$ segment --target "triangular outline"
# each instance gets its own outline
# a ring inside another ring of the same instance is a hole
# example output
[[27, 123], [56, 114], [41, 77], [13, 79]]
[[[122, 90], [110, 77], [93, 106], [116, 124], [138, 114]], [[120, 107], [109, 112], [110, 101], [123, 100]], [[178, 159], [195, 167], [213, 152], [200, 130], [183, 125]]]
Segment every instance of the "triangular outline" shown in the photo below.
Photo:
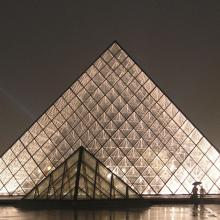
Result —
[[[44, 200], [49, 200], [53, 199], [58, 200], [65, 200], [69, 198], [65, 198], [67, 194], [74, 190], [74, 193], [70, 199], [73, 200], [87, 199], [91, 200], [107, 198], [108, 199], [122, 199], [141, 198], [141, 195], [139, 194], [120, 178], [116, 175], [100, 161], [92, 154], [83, 147], [81, 146], [75, 151], [63, 162], [45, 178], [36, 185], [28, 194], [23, 197], [23, 199]], [[86, 176], [86, 173], [81, 170], [83, 169], [92, 169], [91, 165], [87, 164], [86, 160], [88, 155], [91, 159], [95, 161], [94, 174], [94, 181], [92, 184], [90, 179], [89, 181]], [[70, 175], [74, 178], [75, 184], [69, 190], [66, 194], [62, 195], [63, 190], [64, 186], [64, 179], [69, 178], [66, 173]], [[103, 191], [97, 185], [102, 183], [97, 180], [100, 178], [106, 183], [104, 184], [109, 183], [109, 187], [110, 191], [104, 193], [109, 193], [109, 195], [107, 194], [103, 197], [102, 195]], [[90, 195], [89, 192], [80, 186], [80, 182], [81, 178], [86, 179], [86, 183], [92, 185], [93, 191], [93, 195]], [[104, 169], [109, 172], [105, 177], [103, 173], [100, 173], [99, 169]], [[121, 182], [122, 186], [124, 185], [124, 189], [118, 189], [118, 185], [113, 182]], [[76, 161], [69, 167], [69, 161], [75, 157]], [[53, 189], [61, 180], [61, 186], [56, 190]], [[87, 197], [80, 197], [79, 191], [82, 191]], [[113, 197], [115, 192], [122, 196], [117, 197]], [[129, 192], [133, 192], [133, 197], [129, 197]], [[43, 184], [43, 188], [42, 192], [39, 192]], [[121, 190], [125, 190], [126, 194], [123, 194]], [[60, 195], [54, 195], [58, 191]], [[97, 198], [100, 192], [101, 197]], [[52, 196], [49, 192], [53, 192]], [[59, 173], [60, 169], [63, 172]], [[72, 172], [76, 172], [73, 175]], [[97, 195], [97, 189], [99, 193]], [[44, 197], [46, 192], [46, 198]], [[56, 181], [60, 179], [59, 182]], [[46, 182], [46, 187], [44, 186]]]
[[[138, 66], [138, 67], [146, 76], [149, 80], [145, 81], [151, 81], [155, 86], [156, 87], [151, 90], [159, 89], [165, 97], [168, 97], [164, 91], [160, 89], [160, 88], [157, 83], [154, 82], [151, 77], [145, 74], [145, 70], [144, 72], [143, 69], [134, 59], [123, 49], [124, 48], [120, 46], [117, 41], [114, 41], [105, 51], [101, 53], [101, 54], [89, 67], [89, 68], [96, 63], [97, 60], [109, 49], [115, 44], [118, 47], [129, 57], [134, 64]], [[201, 134], [202, 138], [204, 137], [214, 150], [215, 151], [219, 154], [220, 151], [216, 148], [214, 146], [205, 136], [193, 123], [192, 121], [188, 119], [184, 113], [182, 113], [178, 107], [172, 99], [168, 98], [169, 102], [171, 103], [170, 106], [173, 105], [186, 119], [186, 121], [189, 121], [196, 130]], [[65, 92], [60, 95], [41, 116], [22, 134], [12, 146], [13, 147], [30, 129], [48, 110], [49, 109], [60, 99]], [[69, 88], [80, 79], [83, 74], [89, 69], [87, 68], [79, 77], [79, 78], [74, 81], [65, 91], [68, 91]], [[82, 140], [79, 139], [79, 143], [83, 143]], [[2, 157], [4, 156], [6, 152], [8, 152], [11, 148], [4, 153]], [[191, 135], [187, 135], [188, 138]], [[155, 103], [156, 106], [157, 102], [157, 100]], [[207, 175], [207, 172], [204, 174]], [[172, 116], [171, 119], [173, 119]], [[165, 144], [164, 144], [165, 146], [167, 145]], [[197, 146], [197, 145], [198, 144], [194, 145]], [[38, 164], [37, 164], [38, 166], [40, 165]], [[176, 132], [175, 134], [177, 134]], [[179, 135], [181, 135], [180, 133]], [[200, 140], [202, 140], [201, 138]]]

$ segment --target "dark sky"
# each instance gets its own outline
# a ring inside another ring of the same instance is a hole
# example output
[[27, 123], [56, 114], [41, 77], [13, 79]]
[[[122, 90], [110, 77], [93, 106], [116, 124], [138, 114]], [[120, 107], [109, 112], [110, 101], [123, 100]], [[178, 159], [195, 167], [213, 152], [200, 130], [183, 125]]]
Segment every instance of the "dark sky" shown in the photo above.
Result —
[[81, 1], [13, 0], [5, 0], [0, 2], [0, 154], [14, 142], [49, 106], [114, 40], [118, 41], [134, 59], [154, 80], [201, 131], [206, 135], [208, 139], [220, 149], [220, 101], [219, 97], [220, 91], [220, 7], [219, 0], [204, 1], [172, 0], [119, 1], [90, 1], [79, 3]]

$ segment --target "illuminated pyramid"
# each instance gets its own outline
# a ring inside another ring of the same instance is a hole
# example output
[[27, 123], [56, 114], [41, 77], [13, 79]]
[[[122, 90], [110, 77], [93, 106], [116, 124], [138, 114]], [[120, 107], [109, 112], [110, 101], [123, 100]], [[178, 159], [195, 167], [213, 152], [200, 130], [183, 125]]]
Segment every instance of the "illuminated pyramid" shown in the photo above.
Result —
[[82, 147], [76, 150], [76, 151], [48, 176], [31, 191], [24, 199], [46, 199], [69, 200], [92, 199], [117, 199], [140, 198], [140, 196], [124, 182], [114, 174], [99, 161], [90, 153]]
[[142, 194], [190, 194], [193, 181], [201, 181], [207, 192], [216, 194], [220, 193], [220, 157], [218, 152], [209, 142], [148, 77], [120, 47], [117, 43], [113, 43], [94, 63], [28, 130], [0, 159], [0, 195], [24, 195], [31, 191], [37, 184], [56, 168], [78, 148], [84, 146], [107, 167], [129, 185], [133, 189]]

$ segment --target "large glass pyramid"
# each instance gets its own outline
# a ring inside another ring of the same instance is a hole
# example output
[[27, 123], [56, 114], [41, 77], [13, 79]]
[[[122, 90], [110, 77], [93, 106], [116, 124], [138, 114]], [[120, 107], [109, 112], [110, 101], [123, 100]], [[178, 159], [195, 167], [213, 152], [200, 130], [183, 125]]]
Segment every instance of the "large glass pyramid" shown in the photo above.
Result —
[[79, 147], [76, 151], [48, 176], [44, 179], [25, 196], [25, 199], [45, 199], [68, 200], [91, 199], [121, 199], [136, 198], [140, 198], [140, 196], [124, 182], [114, 174], [99, 161], [90, 153], [82, 147]]
[[181, 112], [169, 99], [120, 47], [117, 43], [113, 43], [81, 76], [13, 145], [0, 159], [0, 195], [24, 195], [31, 191], [36, 185], [56, 168], [78, 148], [84, 146], [109, 169], [140, 194], [186, 194], [191, 193], [193, 181], [201, 181], [205, 189], [208, 193], [220, 194], [220, 157], [218, 152], [210, 143]]

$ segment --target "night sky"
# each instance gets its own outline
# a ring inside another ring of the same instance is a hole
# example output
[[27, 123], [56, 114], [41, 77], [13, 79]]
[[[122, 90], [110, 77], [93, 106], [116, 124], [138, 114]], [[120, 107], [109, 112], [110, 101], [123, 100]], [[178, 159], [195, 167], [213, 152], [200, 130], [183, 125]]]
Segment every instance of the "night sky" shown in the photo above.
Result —
[[220, 149], [220, 101], [219, 97], [220, 91], [220, 5], [219, 0], [202, 1], [172, 0], [120, 1], [88, 1], [83, 3], [79, 1], [31, 0], [26, 1], [6, 0], [0, 2], [0, 155], [12, 144], [87, 68], [115, 39], [140, 66], [160, 87], [175, 103], [182, 111], [215, 146]]

